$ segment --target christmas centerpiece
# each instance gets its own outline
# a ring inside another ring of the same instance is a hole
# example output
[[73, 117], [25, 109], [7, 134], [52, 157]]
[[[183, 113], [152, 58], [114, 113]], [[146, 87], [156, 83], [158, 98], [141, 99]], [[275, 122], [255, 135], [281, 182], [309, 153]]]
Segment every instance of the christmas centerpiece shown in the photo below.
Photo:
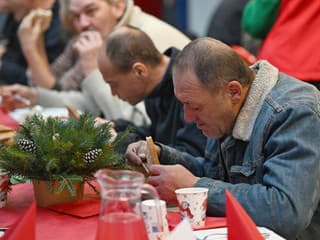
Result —
[[[99, 169], [104, 168], [120, 169], [126, 167], [125, 162], [121, 155], [114, 150], [121, 143], [122, 135], [111, 141], [112, 137], [110, 124], [106, 123], [96, 126], [94, 117], [86, 113], [80, 116], [79, 119], [64, 119], [51, 117], [45, 118], [40, 115], [35, 115], [28, 117], [20, 127], [15, 136], [13, 146], [0, 146], [0, 168], [22, 177], [31, 179], [33, 183], [37, 202], [39, 206], [44, 206], [55, 203], [69, 201], [67, 200], [55, 200], [57, 194], [62, 194], [71, 196], [71, 200], [77, 200], [82, 197], [83, 183], [93, 178], [92, 174]], [[37, 188], [43, 188], [52, 194], [51, 199], [54, 202], [49, 202], [42, 203], [42, 195], [37, 194]], [[76, 189], [80, 189], [80, 193], [76, 193]]]

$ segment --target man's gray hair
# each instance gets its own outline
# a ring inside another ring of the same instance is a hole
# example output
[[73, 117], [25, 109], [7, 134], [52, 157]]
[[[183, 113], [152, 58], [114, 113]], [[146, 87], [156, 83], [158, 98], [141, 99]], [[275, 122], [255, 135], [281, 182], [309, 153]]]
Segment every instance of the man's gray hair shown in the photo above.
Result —
[[173, 67], [173, 73], [181, 72], [193, 71], [202, 83], [214, 91], [219, 91], [228, 82], [235, 80], [239, 82], [244, 86], [248, 85], [253, 79], [253, 74], [251, 70], [240, 57], [238, 54], [225, 44], [215, 39], [209, 38], [199, 38], [190, 43], [180, 52], [175, 61]]

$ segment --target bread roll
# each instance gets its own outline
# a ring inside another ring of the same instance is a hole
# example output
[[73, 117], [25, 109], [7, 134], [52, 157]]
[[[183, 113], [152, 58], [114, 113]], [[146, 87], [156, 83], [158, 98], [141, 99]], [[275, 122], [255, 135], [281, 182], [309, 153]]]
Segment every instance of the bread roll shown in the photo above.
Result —
[[35, 21], [40, 21], [41, 25], [41, 29], [42, 31], [46, 31], [50, 25], [52, 17], [52, 12], [50, 10], [40, 9], [33, 9], [30, 14], [32, 15], [32, 25], [33, 25], [37, 22]]
[[148, 148], [147, 150], [146, 157], [148, 162], [154, 164], [160, 164], [158, 157], [158, 156], [155, 145], [154, 144], [153, 140], [151, 136], [147, 137], [146, 136], [146, 140]]

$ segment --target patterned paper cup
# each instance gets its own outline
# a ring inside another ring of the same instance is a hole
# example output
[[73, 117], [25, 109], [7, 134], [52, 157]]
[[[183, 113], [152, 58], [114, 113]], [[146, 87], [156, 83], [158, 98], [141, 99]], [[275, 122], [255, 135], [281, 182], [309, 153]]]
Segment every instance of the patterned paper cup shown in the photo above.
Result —
[[141, 202], [141, 207], [144, 218], [146, 228], [148, 232], [149, 238], [151, 240], [163, 240], [167, 238], [169, 234], [169, 231], [167, 217], [166, 202], [162, 200], [158, 200], [159, 206], [159, 213], [160, 215], [158, 219], [157, 210], [156, 203], [158, 203], [154, 200], [146, 200]]
[[179, 210], [180, 210], [181, 217], [182, 219], [186, 217], [190, 219], [190, 222], [193, 228], [196, 228], [201, 227], [205, 225], [205, 221], [207, 205], [207, 201], [208, 189], [206, 188], [198, 188], [195, 187], [191, 188], [185, 188], [177, 189], [175, 192], [177, 197]]
[[1, 168], [0, 170], [0, 208], [2, 208], [6, 206], [7, 200], [7, 194], [9, 186], [9, 173], [4, 171]]

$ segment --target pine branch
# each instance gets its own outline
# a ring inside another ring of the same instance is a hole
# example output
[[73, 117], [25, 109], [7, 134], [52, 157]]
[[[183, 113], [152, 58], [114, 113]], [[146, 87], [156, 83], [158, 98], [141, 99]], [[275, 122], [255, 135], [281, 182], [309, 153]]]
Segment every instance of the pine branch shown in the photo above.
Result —
[[17, 133], [15, 139], [15, 145], [8, 147], [0, 146], [0, 167], [10, 172], [27, 178], [43, 180], [62, 180], [61, 189], [66, 188], [72, 191], [70, 183], [77, 178], [85, 179], [91, 178], [93, 173], [102, 168], [109, 168], [113, 169], [128, 168], [122, 156], [116, 152], [115, 147], [121, 145], [125, 136], [132, 130], [130, 129], [119, 135], [113, 143], [110, 143], [111, 135], [111, 125], [107, 123], [95, 127], [95, 118], [86, 113], [81, 115], [79, 119], [62, 119], [50, 117], [45, 119], [37, 114], [27, 118]]

